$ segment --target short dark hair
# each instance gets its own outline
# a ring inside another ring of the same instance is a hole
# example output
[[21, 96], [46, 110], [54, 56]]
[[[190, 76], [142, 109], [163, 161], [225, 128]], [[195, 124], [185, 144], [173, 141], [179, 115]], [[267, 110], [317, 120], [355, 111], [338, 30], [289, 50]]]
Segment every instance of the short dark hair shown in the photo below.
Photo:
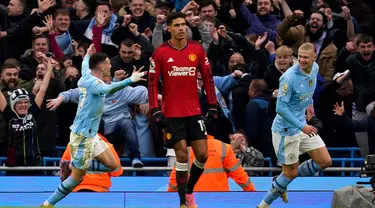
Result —
[[96, 53], [92, 55], [91, 56], [89, 61], [89, 65], [90, 69], [94, 70], [97, 66], [105, 61], [108, 57], [105, 53], [102, 53], [98, 52], [100, 53]]
[[358, 47], [360, 43], [365, 43], [363, 44], [371, 43], [369, 42], [373, 43], [373, 39], [370, 35], [364, 34], [360, 35], [357, 39], [356, 44]]
[[124, 39], [122, 42], [121, 40], [120, 46], [120, 48], [122, 44], [123, 45], [127, 47], [132, 47], [133, 43], [134, 45], [135, 43], [132, 39], [128, 38]]
[[199, 12], [201, 12], [201, 9], [210, 5], [212, 5], [215, 11], [218, 11], [218, 7], [214, 1], [210, 0], [204, 0], [206, 1], [202, 1], [199, 5], [198, 13]]
[[323, 8], [323, 9], [330, 8], [328, 5], [329, 4], [324, 3], [326, 4], [323, 4], [317, 8], [317, 12], [318, 11]]
[[8, 64], [17, 66], [18, 69], [21, 65], [19, 61], [15, 58], [9, 58], [5, 60], [3, 64], [5, 65]]
[[254, 79], [251, 84], [251, 85], [256, 92], [267, 93], [268, 91], [268, 86], [267, 82], [263, 79]]
[[16, 65], [8, 63], [9, 64], [4, 64], [1, 69], [1, 72], [3, 72], [7, 69], [12, 69], [10, 68], [14, 69], [12, 68], [18, 69], [18, 67]]
[[322, 15], [324, 27], [323, 29], [327, 29], [328, 27], [327, 23], [328, 25], [328, 19], [326, 15], [321, 11], [317, 11], [312, 13], [313, 15], [314, 13]]
[[167, 25], [171, 25], [173, 21], [174, 20], [180, 18], [181, 18], [185, 19], [186, 15], [183, 13], [179, 11], [175, 12], [173, 12], [169, 14], [166, 21], [167, 21]]
[[32, 40], [32, 44], [34, 44], [36, 39], [46, 39], [49, 46], [49, 39], [46, 35], [42, 34], [43, 35], [38, 35], [34, 36]]
[[96, 7], [97, 10], [97, 7], [102, 6], [106, 6], [110, 9], [108, 10], [113, 10], [111, 3], [103, 1], [98, 1]]

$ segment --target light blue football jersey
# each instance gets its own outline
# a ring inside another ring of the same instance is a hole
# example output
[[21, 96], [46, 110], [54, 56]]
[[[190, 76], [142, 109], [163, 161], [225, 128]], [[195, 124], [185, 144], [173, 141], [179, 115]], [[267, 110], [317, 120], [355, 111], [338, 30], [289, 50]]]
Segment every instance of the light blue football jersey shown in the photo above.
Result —
[[273, 132], [277, 132], [285, 136], [290, 136], [295, 135], [300, 133], [303, 128], [306, 124], [306, 120], [305, 113], [308, 106], [313, 104], [313, 95], [315, 90], [319, 68], [318, 64], [314, 62], [311, 73], [309, 75], [301, 69], [299, 63], [289, 68], [280, 78], [280, 82], [278, 96], [277, 100], [276, 109], [277, 114], [273, 122], [272, 129]]
[[78, 82], [78, 87], [80, 91], [79, 100], [76, 116], [73, 125], [69, 128], [71, 128], [72, 133], [78, 134], [88, 138], [92, 138], [96, 135], [99, 128], [100, 121], [104, 110], [104, 105], [105, 95], [119, 90], [131, 84], [132, 82], [129, 78], [119, 82], [113, 83], [109, 85], [105, 84], [103, 81], [96, 77], [91, 74], [91, 70], [89, 68], [89, 62], [90, 56], [86, 55], [82, 63], [82, 76]]

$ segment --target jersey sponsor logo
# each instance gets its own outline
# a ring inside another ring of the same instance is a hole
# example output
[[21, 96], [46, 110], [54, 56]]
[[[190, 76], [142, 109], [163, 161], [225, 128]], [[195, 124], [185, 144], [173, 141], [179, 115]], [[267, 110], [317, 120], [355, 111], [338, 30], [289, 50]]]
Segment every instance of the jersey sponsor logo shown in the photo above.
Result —
[[28, 121], [23, 124], [22, 125], [18, 124], [12, 124], [11, 126], [14, 131], [17, 132], [28, 130], [33, 129], [34, 123], [32, 121]]
[[196, 76], [196, 67], [184, 67], [172, 66], [173, 71], [168, 71], [168, 75], [171, 76]]
[[301, 100], [305, 100], [312, 96], [314, 93], [315, 92], [309, 92], [311, 93], [307, 93], [303, 95], [299, 96], [300, 101]]
[[168, 63], [174, 62], [175, 61], [171, 58], [169, 58], [167, 62]]
[[198, 57], [194, 54], [190, 54], [189, 57], [188, 57], [191, 62], [195, 62], [197, 58]]

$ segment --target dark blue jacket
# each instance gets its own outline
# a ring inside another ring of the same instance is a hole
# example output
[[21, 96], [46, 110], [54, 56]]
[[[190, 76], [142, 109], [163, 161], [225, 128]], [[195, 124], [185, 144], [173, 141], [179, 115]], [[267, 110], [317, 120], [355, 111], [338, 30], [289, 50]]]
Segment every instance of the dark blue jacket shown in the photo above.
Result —
[[361, 120], [354, 120], [345, 114], [342, 116], [336, 116], [336, 119], [339, 125], [342, 125], [343, 128], [347, 128], [350, 129], [355, 132], [366, 132], [367, 130], [368, 136], [369, 154], [375, 154], [375, 119], [371, 116], [369, 116]]
[[269, 100], [268, 96], [264, 95], [260, 95], [250, 100], [246, 106], [245, 127], [245, 132], [248, 138], [248, 147], [252, 146], [257, 149], [263, 153], [265, 157], [269, 157], [274, 152], [272, 148], [271, 129], [272, 122], [273, 118], [268, 115], [268, 104]]

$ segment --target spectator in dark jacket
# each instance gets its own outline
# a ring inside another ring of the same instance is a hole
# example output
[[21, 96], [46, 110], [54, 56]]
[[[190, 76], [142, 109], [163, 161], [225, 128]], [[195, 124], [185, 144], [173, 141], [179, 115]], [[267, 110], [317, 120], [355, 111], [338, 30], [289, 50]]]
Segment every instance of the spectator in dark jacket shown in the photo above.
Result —
[[[1, 45], [4, 50], [6, 58], [15, 58], [19, 59], [20, 57], [26, 49], [30, 48], [30, 45], [32, 37], [32, 28], [38, 24], [42, 22], [42, 16], [49, 8], [53, 7], [57, 3], [49, 3], [49, 1], [44, 1], [44, 3], [40, 3], [39, 8], [30, 14], [30, 10], [28, 10], [26, 5], [21, 2], [25, 1], [16, 0], [9, 3], [8, 9], [8, 26], [1, 32], [0, 37], [2, 41]], [[23, 78], [21, 74], [19, 76]]]
[[[354, 87], [354, 100], [355, 106], [352, 117], [355, 120], [361, 120], [368, 116], [365, 112], [366, 106], [375, 100], [375, 62], [374, 43], [372, 37], [368, 35], [362, 35], [357, 38], [356, 44], [358, 52], [349, 56], [346, 62], [347, 68], [350, 72]], [[367, 134], [358, 132], [356, 135], [357, 141], [361, 149], [361, 154], [364, 158], [368, 153], [368, 141]]]
[[256, 149], [260, 151], [267, 157], [271, 156], [273, 153], [271, 135], [271, 130], [272, 118], [267, 116], [268, 104], [269, 97], [267, 96], [268, 86], [264, 79], [254, 79], [251, 83], [249, 88], [249, 92], [250, 102], [246, 105], [245, 126], [245, 132], [248, 139], [248, 144]]
[[325, 143], [327, 147], [350, 147], [357, 146], [354, 133], [351, 131], [338, 125], [335, 121], [335, 117], [331, 107], [337, 102], [340, 103], [344, 101], [345, 105], [345, 109], [348, 116], [352, 117], [353, 89], [353, 82], [350, 80], [348, 71], [346, 73], [342, 73], [338, 74], [340, 76], [335, 75], [335, 79], [324, 86], [324, 91], [317, 102], [316, 110], [315, 112], [319, 119], [321, 119], [324, 124], [324, 130], [319, 133], [319, 134]]
[[343, 128], [348, 128], [356, 132], [367, 132], [369, 140], [368, 139], [369, 147], [369, 154], [375, 154], [375, 104], [371, 111], [371, 114], [365, 118], [364, 118], [360, 120], [353, 120], [345, 113], [344, 102], [341, 102], [341, 104], [336, 103], [334, 106], [334, 110], [336, 115], [337, 115], [336, 119], [339, 124], [341, 124]]
[[132, 23], [137, 24], [137, 29], [140, 34], [144, 33], [147, 38], [151, 38], [152, 32], [154, 29], [156, 21], [155, 17], [150, 15], [145, 9], [146, 9], [144, 0], [132, 0], [128, 2], [130, 2], [129, 7], [125, 8], [125, 12], [128, 14], [123, 17], [119, 17], [117, 22], [119, 26], [114, 32], [111, 38], [114, 44], [118, 44], [126, 38], [132, 38], [133, 34], [128, 26]]

